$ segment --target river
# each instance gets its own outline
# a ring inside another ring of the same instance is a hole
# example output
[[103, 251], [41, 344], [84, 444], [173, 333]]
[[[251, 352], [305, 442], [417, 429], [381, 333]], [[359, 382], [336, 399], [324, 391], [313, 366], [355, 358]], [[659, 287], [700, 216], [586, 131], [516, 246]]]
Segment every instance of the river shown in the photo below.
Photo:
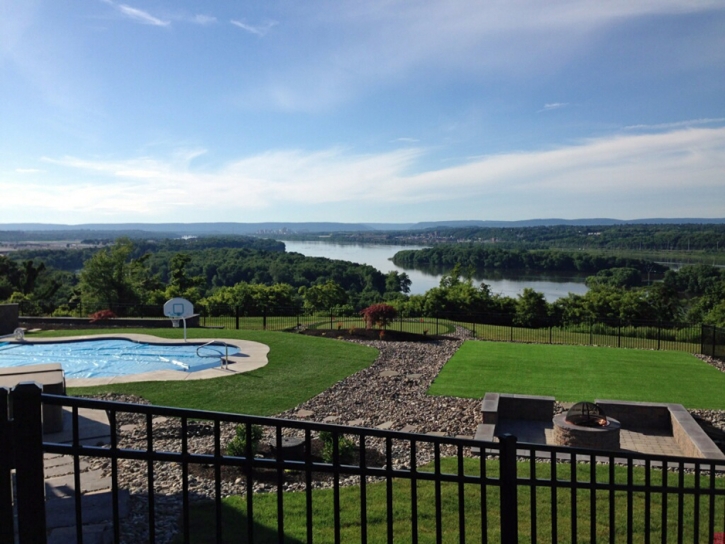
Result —
[[[421, 249], [425, 246], [407, 246], [360, 244], [338, 244], [321, 241], [292, 241], [280, 240], [285, 243], [287, 251], [314, 257], [323, 257], [370, 265], [384, 273], [391, 271], [405, 272], [412, 281], [410, 294], [423, 294], [428, 290], [439, 285], [442, 274], [428, 273], [419, 270], [407, 269], [397, 266], [390, 260], [395, 253], [401, 250]], [[477, 283], [484, 282], [490, 286], [493, 293], [511, 297], [515, 297], [523, 292], [523, 288], [529, 287], [544, 294], [547, 301], [552, 302], [571, 293], [584, 294], [587, 290], [583, 277], [527, 274], [502, 274], [498, 272], [487, 271], [475, 273], [474, 279]]]

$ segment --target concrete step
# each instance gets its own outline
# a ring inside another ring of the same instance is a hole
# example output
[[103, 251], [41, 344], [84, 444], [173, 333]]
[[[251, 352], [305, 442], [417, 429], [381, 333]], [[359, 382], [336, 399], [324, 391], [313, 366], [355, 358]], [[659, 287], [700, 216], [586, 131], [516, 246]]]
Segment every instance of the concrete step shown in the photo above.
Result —
[[[46, 500], [68, 497], [72, 497], [75, 491], [75, 478], [73, 473], [53, 478], [46, 478], [45, 482], [46, 490]], [[81, 472], [81, 489], [83, 493], [94, 492], [105, 490], [111, 489], [111, 477], [103, 476], [101, 470]]]

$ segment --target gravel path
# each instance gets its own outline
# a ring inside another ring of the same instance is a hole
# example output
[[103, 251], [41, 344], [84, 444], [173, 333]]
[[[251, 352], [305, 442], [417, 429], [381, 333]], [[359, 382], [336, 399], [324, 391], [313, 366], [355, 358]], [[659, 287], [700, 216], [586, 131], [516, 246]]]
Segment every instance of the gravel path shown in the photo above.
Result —
[[[381, 354], [371, 366], [341, 381], [315, 397], [291, 410], [278, 414], [280, 418], [334, 423], [364, 427], [378, 427], [420, 433], [438, 432], [450, 436], [471, 436], [480, 420], [480, 400], [427, 396], [426, 391], [443, 366], [462, 344], [466, 331], [460, 329], [454, 339], [424, 342], [356, 341], [377, 348]], [[170, 542], [177, 528], [181, 501], [181, 468], [175, 464], [155, 463], [154, 487], [158, 543]], [[118, 484], [131, 490], [131, 514], [123, 528], [124, 542], [133, 543], [147, 541], [148, 473], [146, 464], [138, 461], [121, 461]], [[154, 422], [154, 449], [158, 451], [180, 451], [179, 421], [156, 418]], [[119, 422], [121, 440], [119, 447], [145, 449], [147, 445], [143, 420], [136, 416], [124, 415]], [[192, 429], [188, 447], [191, 452], [213, 453], [212, 425], [198, 423]], [[189, 483], [192, 501], [214, 498], [214, 481], [202, 477], [190, 476]], [[239, 478], [223, 482], [221, 487], [223, 496], [245, 493], [245, 483]], [[708, 420], [715, 426], [725, 430], [725, 411], [698, 411], [693, 412]], [[395, 447], [393, 453], [393, 465], [404, 466], [409, 462], [409, 452], [403, 447]], [[418, 463], [424, 463], [432, 460], [432, 451], [423, 447], [418, 453]], [[231, 425], [222, 426], [222, 445], [233, 437], [234, 431]], [[254, 486], [257, 492], [274, 491], [276, 486], [259, 482]], [[92, 466], [110, 471], [109, 461], [89, 460]], [[303, 489], [303, 484], [292, 483], [284, 485], [288, 490]], [[343, 479], [342, 484], [356, 484], [358, 478]], [[139, 401], [136, 399], [113, 396], [114, 400]], [[316, 487], [330, 486], [325, 482], [315, 482]], [[368, 446], [380, 446], [372, 438]]]

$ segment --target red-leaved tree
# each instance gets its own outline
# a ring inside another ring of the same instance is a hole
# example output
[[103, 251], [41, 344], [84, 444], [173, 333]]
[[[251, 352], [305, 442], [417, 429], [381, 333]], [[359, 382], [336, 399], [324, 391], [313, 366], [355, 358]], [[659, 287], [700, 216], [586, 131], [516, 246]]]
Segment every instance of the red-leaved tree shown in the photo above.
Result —
[[117, 318], [116, 314], [112, 311], [107, 309], [108, 310], [103, 310], [95, 312], [89, 316], [90, 320], [90, 323], [94, 323], [98, 321], [109, 319], [113, 319]]
[[366, 327], [369, 329], [376, 325], [383, 329], [397, 317], [397, 310], [388, 304], [380, 303], [369, 306], [360, 312], [364, 318], [366, 323]]

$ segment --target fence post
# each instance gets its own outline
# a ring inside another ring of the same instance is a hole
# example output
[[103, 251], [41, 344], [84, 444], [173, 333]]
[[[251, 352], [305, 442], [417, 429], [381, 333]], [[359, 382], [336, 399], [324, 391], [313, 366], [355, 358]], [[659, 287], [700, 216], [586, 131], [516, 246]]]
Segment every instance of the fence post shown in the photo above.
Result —
[[236, 330], [239, 330], [239, 319], [240, 317], [239, 306], [235, 306], [235, 326]]
[[705, 326], [706, 325], [702, 324], [700, 325], [701, 329], [701, 341], [700, 354], [706, 355], [705, 354], [705, 346], [704, 348], [705, 340]]
[[263, 309], [263, 330], [267, 330], [267, 310], [265, 306]]
[[657, 343], [657, 350], [660, 350], [661, 346], [661, 323], [658, 322], [658, 326]]
[[18, 516], [18, 535], [20, 544], [41, 544], [46, 542], [45, 490], [42, 442], [41, 396], [42, 390], [36, 383], [24, 382], [16, 386], [10, 396], [13, 408], [13, 426], [15, 442], [15, 458], [17, 493], [16, 501]]
[[713, 325], [712, 327], [711, 325], [712, 339], [712, 350], [710, 354], [711, 357], [716, 357], [717, 338], [717, 334], [718, 328]]
[[621, 347], [621, 327], [622, 323], [621, 316], [618, 320], [618, 342], [617, 346], [618, 348]]
[[518, 544], [518, 515], [517, 492], [517, 465], [516, 460], [517, 438], [510, 434], [505, 434], [499, 438], [500, 446], [500, 500], [501, 544]]
[[0, 542], [14, 542], [14, 528], [12, 486], [11, 471], [14, 465], [12, 430], [8, 409], [9, 389], [0, 387]]
[[590, 346], [593, 345], [593, 319], [590, 318]]

